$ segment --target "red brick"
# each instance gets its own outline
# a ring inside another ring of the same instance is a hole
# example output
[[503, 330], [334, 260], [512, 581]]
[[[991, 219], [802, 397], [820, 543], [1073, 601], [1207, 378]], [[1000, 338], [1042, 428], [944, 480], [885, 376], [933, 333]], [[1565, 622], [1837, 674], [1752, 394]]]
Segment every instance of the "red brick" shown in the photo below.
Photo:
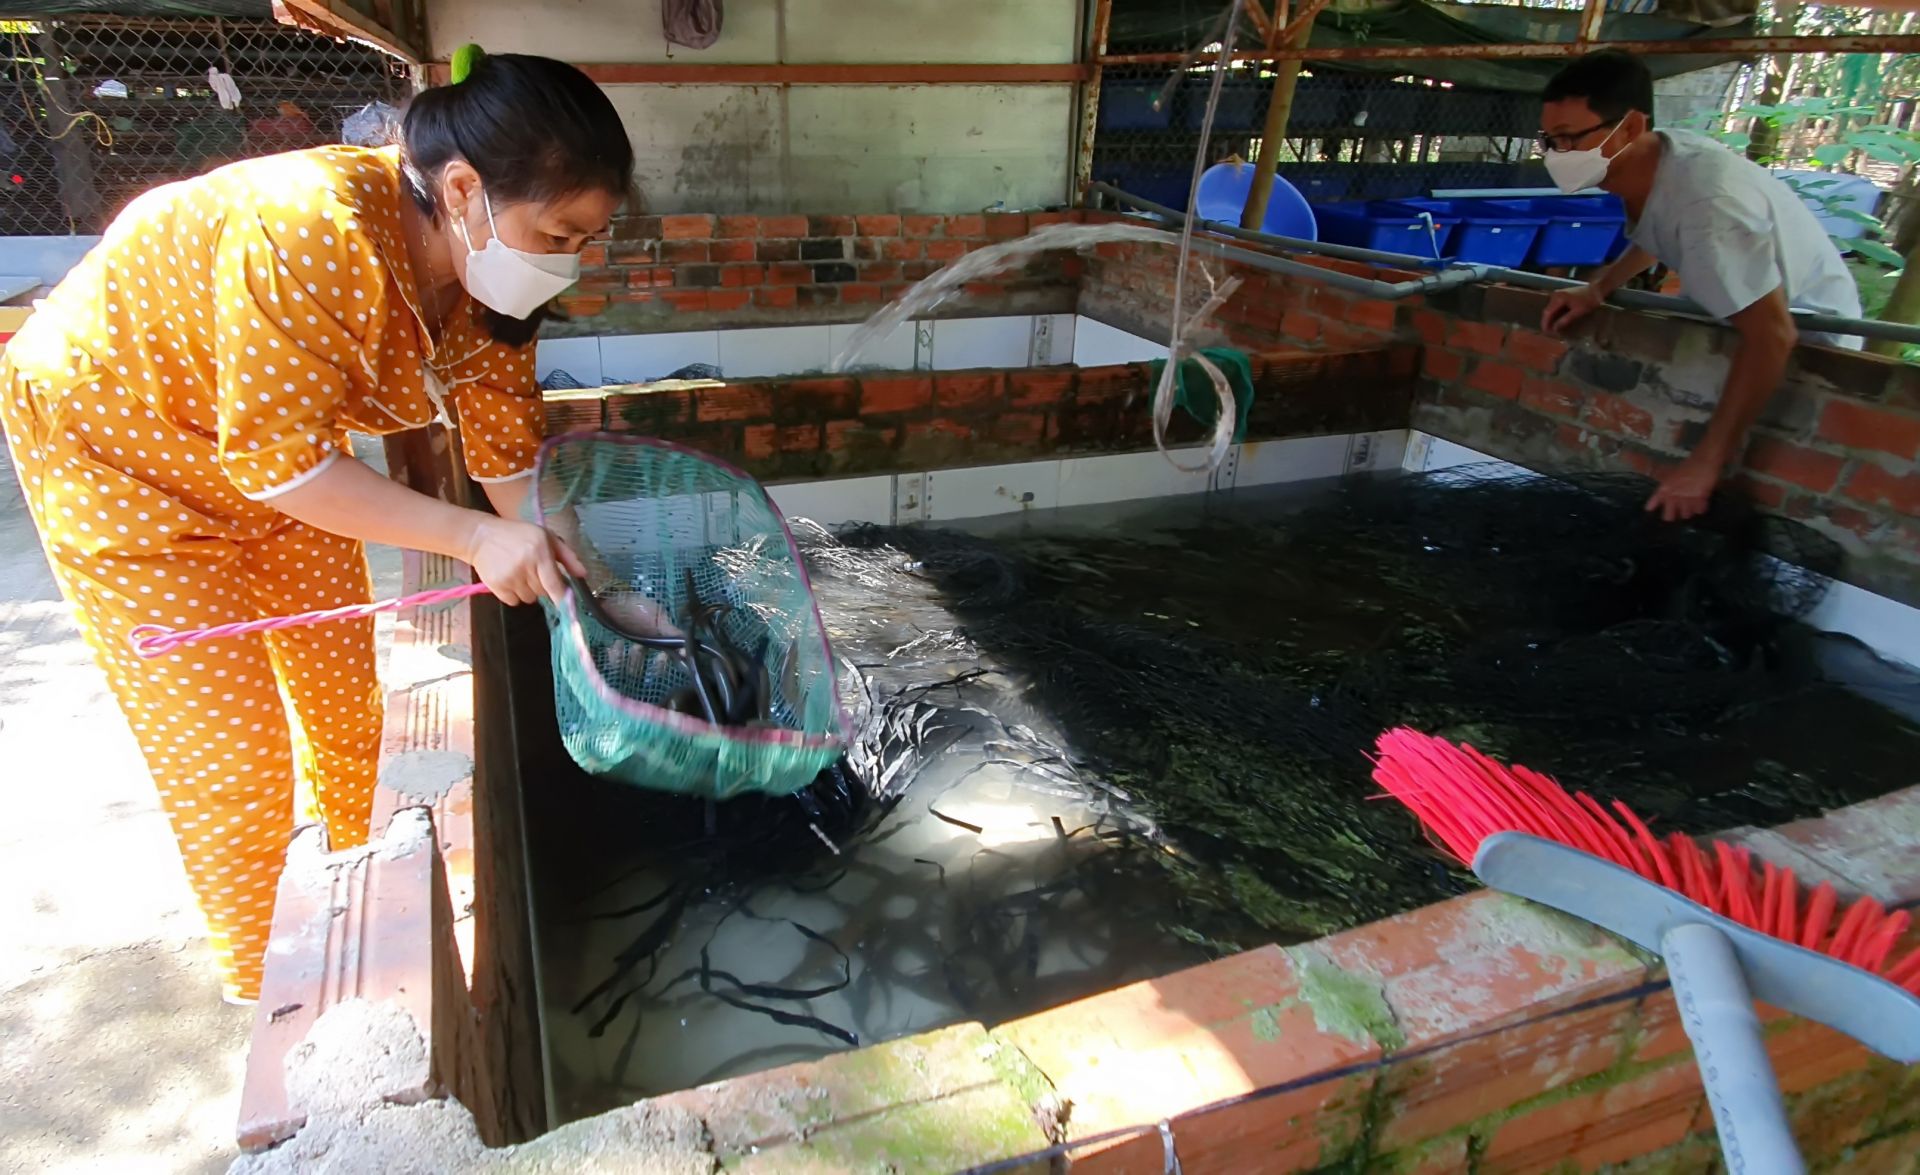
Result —
[[1039, 446], [1046, 436], [1047, 416], [1037, 413], [1010, 413], [997, 416], [992, 422], [990, 431], [993, 439], [1001, 443], [1032, 447]]
[[1566, 342], [1533, 332], [1516, 330], [1509, 336], [1506, 346], [1506, 355], [1522, 365], [1543, 373], [1553, 373], [1570, 348]]
[[1467, 381], [1467, 386], [1489, 394], [1509, 399], [1513, 399], [1519, 396], [1523, 385], [1528, 378], [1520, 368], [1505, 363], [1482, 359], [1477, 365]]
[[641, 267], [627, 271], [628, 288], [639, 289], [651, 289], [657, 287], [671, 287], [673, 283], [673, 270], [664, 267], [654, 268]]
[[900, 262], [872, 262], [859, 266], [860, 279], [864, 281], [884, 284], [901, 280], [902, 271]]
[[1728, 488], [1757, 504], [1769, 509], [1779, 510], [1787, 499], [1787, 486], [1750, 474], [1738, 474], [1728, 480]]
[[710, 305], [710, 292], [703, 289], [670, 289], [659, 292], [659, 297], [671, 304], [677, 312], [696, 312], [708, 310]]
[[775, 394], [777, 406], [787, 411], [788, 419], [798, 416], [817, 418], [846, 416], [858, 414], [860, 399], [859, 385], [852, 377], [822, 377], [787, 380]]
[[699, 422], [764, 420], [773, 414], [769, 388], [762, 386], [737, 385], [708, 388], [701, 391], [697, 397], [695, 419]]
[[747, 289], [728, 289], [709, 292], [709, 309], [715, 312], [728, 312], [743, 309], [752, 304], [752, 291]]
[[603, 267], [608, 263], [608, 250], [606, 244], [593, 244], [582, 249], [580, 253], [580, 263], [583, 269], [593, 269]]
[[1503, 355], [1503, 345], [1507, 332], [1505, 327], [1499, 324], [1457, 320], [1451, 323], [1446, 340], [1448, 346], [1489, 356]]
[[755, 252], [755, 259], [762, 262], [795, 262], [799, 260], [799, 241], [794, 239], [781, 239], [777, 240], [762, 240], [756, 243]]
[[1023, 214], [989, 214], [984, 217], [986, 235], [993, 239], [1009, 239], [1025, 235], [1028, 230], [1028, 217]]
[[855, 218], [858, 233], [864, 237], [896, 237], [900, 235], [902, 226], [900, 217], [896, 215], [862, 215]]
[[904, 239], [891, 239], [882, 242], [882, 257], [894, 261], [918, 260], [923, 254], [924, 246], [920, 241]]
[[934, 385], [931, 376], [903, 377], [889, 378], [868, 378], [861, 380], [861, 411], [863, 415], [918, 411], [930, 407], [933, 401]]
[[925, 254], [928, 259], [938, 261], [953, 261], [965, 256], [969, 250], [966, 242], [958, 240], [933, 240], [926, 243]]
[[927, 238], [935, 236], [939, 233], [944, 223], [944, 218], [939, 216], [916, 215], [902, 217], [902, 230], [905, 236], [915, 238]]
[[608, 306], [608, 298], [603, 295], [573, 295], [561, 298], [560, 305], [563, 314], [579, 317], [590, 317], [603, 313]]
[[757, 260], [757, 246], [752, 240], [727, 240], [713, 242], [709, 248], [709, 258], [714, 263], [751, 262]]
[[1847, 447], [1886, 453], [1910, 460], [1920, 453], [1920, 418], [1869, 406], [1854, 401], [1834, 399], [1828, 402], [1820, 417], [1817, 432], [1822, 439]]
[[1312, 314], [1301, 311], [1288, 310], [1284, 313], [1280, 322], [1280, 333], [1289, 338], [1311, 343], [1320, 338], [1322, 333], [1322, 324], [1320, 319]]
[[802, 238], [809, 235], [809, 225], [807, 217], [788, 215], [763, 217], [758, 218], [758, 236], [763, 239], [785, 239]]
[[872, 282], [854, 282], [844, 284], [840, 287], [841, 301], [851, 304], [879, 304], [885, 301], [884, 288], [879, 284]]
[[1006, 286], [997, 282], [982, 281], [966, 283], [962, 288], [965, 295], [972, 298], [987, 299], [995, 299], [1004, 297], [1007, 292]]
[[1074, 223], [1077, 218], [1073, 212], [1060, 211], [1054, 212], [1033, 213], [1028, 216], [1030, 229], [1034, 230], [1058, 224]]
[[762, 283], [764, 275], [762, 268], [757, 265], [729, 265], [721, 269], [721, 285], [727, 287], [755, 286]]
[[897, 430], [892, 428], [876, 428], [863, 420], [842, 420], [826, 423], [824, 446], [828, 451], [841, 451], [851, 447], [856, 438], [874, 440], [890, 448], [897, 435]]
[[1396, 328], [1398, 309], [1395, 303], [1377, 299], [1355, 299], [1346, 307], [1342, 316], [1345, 322], [1351, 325], [1386, 331]]
[[671, 215], [662, 217], [662, 239], [670, 241], [708, 239], [714, 235], [714, 216], [703, 214]]
[[1459, 379], [1465, 368], [1465, 359], [1457, 353], [1429, 345], [1423, 349], [1422, 368], [1424, 374], [1431, 378], [1444, 383], [1450, 383]]
[[906, 437], [911, 440], [919, 440], [941, 438], [968, 440], [974, 436], [974, 430], [970, 425], [947, 419], [939, 419], [924, 423], [911, 423], [906, 426]]
[[[1534, 411], [1571, 419], [1580, 419], [1580, 408], [1585, 398], [1564, 384], [1560, 384], [1554, 380], [1539, 380], [1533, 376], [1526, 376], [1521, 384], [1521, 403]], [[1481, 363], [1482, 370], [1493, 366], [1488, 363]]]
[[777, 443], [780, 452], [786, 453], [819, 451], [822, 447], [822, 427], [818, 422], [780, 427], [778, 432]]
[[659, 259], [658, 255], [657, 242], [647, 241], [616, 241], [612, 243], [609, 252], [609, 259], [612, 264], [620, 265], [631, 264], [650, 264]]
[[759, 235], [759, 218], [755, 216], [727, 215], [718, 218], [717, 235], [723, 238], [753, 238]]
[[[941, 264], [934, 261], [917, 261], [903, 263], [903, 277], [909, 281], [917, 281], [925, 279], [941, 268]], [[932, 249], [932, 242], [927, 246]]]
[[748, 426], [743, 432], [743, 455], [750, 460], [763, 460], [773, 457], [778, 450], [778, 427], [770, 424]]
[[1920, 513], [1920, 474], [1890, 472], [1872, 460], [1862, 460], [1847, 481], [1844, 492], [1847, 497], [1864, 504], [1888, 507], [1900, 513], [1910, 515]]
[[1133, 365], [1082, 368], [1077, 374], [1075, 400], [1082, 404], [1122, 399], [1148, 389], [1144, 368]]
[[815, 237], [851, 237], [855, 235], [856, 229], [854, 218], [850, 216], [808, 216], [809, 231], [808, 235]]
[[1008, 371], [1007, 376], [1012, 405], [1016, 407], [1053, 407], [1066, 401], [1072, 396], [1075, 380], [1074, 368], [1042, 368]]
[[949, 238], [980, 238], [986, 236], [986, 221], [982, 215], [956, 215], [945, 217], [945, 235]]
[[1654, 422], [1652, 414], [1621, 396], [1594, 390], [1586, 395], [1587, 406], [1583, 419], [1588, 426], [1602, 432], [1648, 439], [1652, 437]]
[[1000, 372], [943, 375], [936, 378], [935, 398], [937, 406], [943, 409], [982, 406], [1003, 398], [1005, 390], [1005, 375]]
[[662, 262], [670, 265], [707, 263], [712, 259], [709, 243], [702, 241], [673, 241], [662, 245], [660, 250]]
[[794, 308], [797, 304], [797, 289], [792, 286], [764, 286], [753, 291], [755, 305], [766, 308]]
[[768, 267], [765, 277], [767, 284], [795, 286], [811, 283], [813, 273], [812, 266], [800, 263], [780, 263]]
[[1748, 449], [1744, 463], [1746, 467], [1758, 473], [1820, 493], [1829, 492], [1836, 486], [1845, 463], [1843, 458], [1813, 450], [1781, 440], [1763, 436], [1755, 439]]

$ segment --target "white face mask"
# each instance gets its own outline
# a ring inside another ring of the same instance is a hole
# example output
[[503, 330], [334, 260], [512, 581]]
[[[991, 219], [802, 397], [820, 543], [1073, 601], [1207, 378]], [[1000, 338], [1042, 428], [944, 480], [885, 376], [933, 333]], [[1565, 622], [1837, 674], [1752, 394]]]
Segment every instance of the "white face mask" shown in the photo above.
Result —
[[1573, 194], [1599, 185], [1607, 175], [1610, 161], [1602, 149], [1609, 142], [1622, 124], [1617, 124], [1601, 143], [1593, 149], [1570, 151], [1547, 151], [1544, 156], [1547, 171], [1559, 189], [1564, 193]]
[[463, 218], [456, 218], [456, 226], [468, 250], [464, 284], [470, 295], [482, 304], [510, 318], [524, 319], [580, 280], [580, 257], [576, 254], [534, 254], [511, 248], [498, 237], [488, 196], [483, 192], [491, 236], [483, 251], [473, 249]]

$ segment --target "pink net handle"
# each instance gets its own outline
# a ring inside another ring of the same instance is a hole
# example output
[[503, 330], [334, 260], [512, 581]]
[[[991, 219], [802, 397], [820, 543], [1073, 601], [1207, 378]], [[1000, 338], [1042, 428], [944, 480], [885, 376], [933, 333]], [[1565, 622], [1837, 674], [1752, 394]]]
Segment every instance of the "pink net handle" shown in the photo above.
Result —
[[363, 617], [443, 603], [485, 594], [489, 589], [483, 584], [476, 583], [450, 588], [430, 590], [404, 597], [289, 616], [271, 617], [198, 629], [178, 630], [151, 624], [138, 626], [129, 633], [129, 642], [140, 657], [150, 659], [164, 655], [185, 644]]

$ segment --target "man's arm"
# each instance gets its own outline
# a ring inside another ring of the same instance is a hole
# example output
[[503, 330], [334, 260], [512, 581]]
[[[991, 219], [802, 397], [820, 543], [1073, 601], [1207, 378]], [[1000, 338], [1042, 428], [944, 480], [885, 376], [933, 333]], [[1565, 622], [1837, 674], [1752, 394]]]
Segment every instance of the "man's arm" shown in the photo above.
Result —
[[1778, 287], [1729, 319], [1741, 338], [1721, 395], [1702, 439], [1686, 459], [1660, 479], [1660, 485], [1645, 507], [1669, 521], [1690, 518], [1702, 514], [1725, 468], [1741, 451], [1752, 424], [1781, 384], [1792, 351], [1799, 338], [1783, 289]]
[[1653, 266], [1658, 258], [1638, 245], [1630, 244], [1626, 252], [1605, 267], [1584, 286], [1556, 290], [1550, 297], [1542, 319], [1542, 329], [1550, 334], [1558, 334], [1593, 313], [1611, 293]]

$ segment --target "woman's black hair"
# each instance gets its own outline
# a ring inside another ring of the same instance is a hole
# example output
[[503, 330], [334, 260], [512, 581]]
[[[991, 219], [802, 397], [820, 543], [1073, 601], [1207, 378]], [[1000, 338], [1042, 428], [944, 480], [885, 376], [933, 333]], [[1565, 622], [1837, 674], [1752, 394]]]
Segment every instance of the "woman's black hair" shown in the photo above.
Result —
[[[487, 55], [466, 49], [462, 63], [471, 62], [464, 79], [416, 94], [406, 108], [401, 129], [402, 171], [414, 202], [437, 224], [442, 216], [436, 183], [445, 165], [457, 159], [472, 165], [496, 210], [504, 205], [552, 200], [587, 191], [602, 191], [626, 198], [633, 193], [634, 151], [623, 124], [605, 93], [579, 69], [551, 58], [514, 54]], [[515, 346], [531, 342], [547, 312], [545, 306], [526, 319], [514, 319], [482, 306], [483, 319], [492, 337]]]

